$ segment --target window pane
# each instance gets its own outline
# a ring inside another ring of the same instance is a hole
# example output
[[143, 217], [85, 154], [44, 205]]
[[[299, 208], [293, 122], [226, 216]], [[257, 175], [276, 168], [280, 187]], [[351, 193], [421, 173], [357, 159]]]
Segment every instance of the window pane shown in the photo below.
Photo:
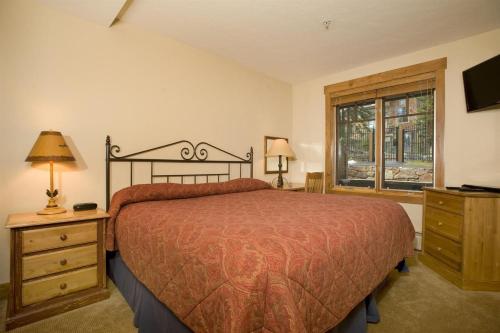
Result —
[[433, 186], [433, 178], [434, 114], [434, 90], [429, 90], [396, 98], [384, 99], [383, 108], [385, 133], [383, 146], [384, 166], [382, 188], [410, 190], [420, 190], [424, 186]]
[[385, 105], [385, 113], [386, 117], [401, 116], [407, 115], [406, 102], [406, 98], [401, 98], [397, 99], [389, 100], [384, 101]]
[[336, 185], [363, 187], [375, 187], [375, 101], [370, 101], [361, 103], [339, 106], [337, 114], [337, 146]]

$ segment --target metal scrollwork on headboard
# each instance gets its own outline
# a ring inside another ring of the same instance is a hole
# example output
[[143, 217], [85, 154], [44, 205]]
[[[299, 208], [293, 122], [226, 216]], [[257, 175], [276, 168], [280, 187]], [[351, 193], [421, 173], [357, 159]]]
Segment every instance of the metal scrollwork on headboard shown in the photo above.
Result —
[[[245, 158], [233, 154], [206, 142], [200, 142], [195, 145], [189, 141], [183, 140], [125, 155], [119, 156], [121, 149], [119, 145], [111, 145], [110, 135], [106, 137], [106, 209], [109, 209], [111, 190], [111, 162], [126, 162], [130, 163], [130, 185], [133, 185], [133, 167], [134, 163], [150, 163], [150, 182], [153, 183], [155, 178], [164, 178], [169, 182], [171, 178], [179, 178], [183, 184], [185, 177], [193, 177], [196, 184], [198, 177], [205, 177], [207, 183], [210, 177], [217, 177], [217, 182], [225, 179], [230, 180], [231, 176], [231, 164], [239, 164], [239, 178], [242, 178], [242, 165], [247, 164], [250, 166], [249, 178], [253, 178], [253, 148], [251, 147]], [[154, 169], [154, 163], [195, 163], [218, 164], [227, 164], [227, 171], [219, 173], [199, 173], [177, 174], [155, 174]], [[144, 158], [144, 154], [176, 146], [179, 147], [180, 158]], [[209, 158], [209, 151], [219, 152], [225, 158], [210, 160]]]

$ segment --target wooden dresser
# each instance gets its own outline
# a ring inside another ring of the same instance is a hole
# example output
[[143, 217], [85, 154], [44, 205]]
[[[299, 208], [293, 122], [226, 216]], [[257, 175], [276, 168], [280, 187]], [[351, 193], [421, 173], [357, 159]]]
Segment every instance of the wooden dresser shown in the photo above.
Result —
[[500, 195], [486, 192], [461, 192], [454, 190], [427, 188], [424, 192], [424, 219], [423, 252], [420, 257], [421, 261], [441, 275], [461, 288], [468, 290], [481, 290], [500, 291]]
[[9, 215], [5, 226], [11, 230], [11, 257], [10, 288], [7, 313], [6, 328], [10, 329], [89, 304], [109, 297], [109, 292], [106, 288], [106, 269], [104, 243], [105, 222], [108, 216], [102, 209], [84, 212], [70, 212], [54, 215], [38, 215], [34, 213]]

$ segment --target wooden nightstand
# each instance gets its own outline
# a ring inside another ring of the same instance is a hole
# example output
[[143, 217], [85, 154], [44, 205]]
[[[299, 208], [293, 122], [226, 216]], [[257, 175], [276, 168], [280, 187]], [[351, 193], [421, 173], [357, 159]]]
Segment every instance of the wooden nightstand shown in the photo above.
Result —
[[5, 227], [11, 229], [11, 250], [10, 289], [8, 303], [6, 325], [7, 330], [27, 324], [50, 316], [71, 310], [109, 297], [109, 292], [106, 288], [106, 265], [104, 243], [105, 222], [109, 215], [101, 209], [83, 212], [69, 212], [53, 215], [39, 215], [32, 213], [8, 215]]
[[461, 192], [454, 190], [431, 188], [426, 188], [424, 192], [424, 229], [423, 252], [420, 258], [422, 262], [459, 287], [468, 290], [479, 290], [500, 291], [500, 195], [486, 192]]
[[[294, 183], [285, 183], [283, 187], [284, 188], [282, 188], [278, 190], [288, 191], [292, 191], [303, 192], [304, 190], [304, 184]], [[275, 187], [275, 184], [273, 184], [273, 187]]]

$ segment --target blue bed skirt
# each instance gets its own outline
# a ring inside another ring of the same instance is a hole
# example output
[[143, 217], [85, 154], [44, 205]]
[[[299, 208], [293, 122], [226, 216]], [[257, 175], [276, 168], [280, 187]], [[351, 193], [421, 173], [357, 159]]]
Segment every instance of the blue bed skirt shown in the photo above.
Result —
[[[131, 308], [134, 313], [134, 324], [138, 329], [138, 333], [192, 333], [192, 331], [187, 327], [137, 279], [128, 268], [118, 252], [108, 253], [108, 274], [119, 290]], [[372, 293], [356, 306], [342, 322], [327, 333], [365, 333], [367, 330], [367, 323], [377, 323], [380, 319], [375, 300], [374, 293]], [[396, 268], [400, 271], [409, 271], [403, 260]]]

